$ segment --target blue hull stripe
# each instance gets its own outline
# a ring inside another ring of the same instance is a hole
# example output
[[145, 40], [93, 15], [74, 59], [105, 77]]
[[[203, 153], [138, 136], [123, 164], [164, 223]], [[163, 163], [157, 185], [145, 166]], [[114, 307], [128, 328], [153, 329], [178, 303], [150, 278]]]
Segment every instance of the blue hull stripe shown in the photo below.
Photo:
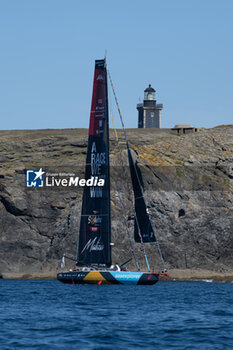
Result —
[[118, 281], [123, 284], [137, 284], [137, 283], [143, 274], [144, 273], [136, 272], [131, 272], [115, 271], [111, 271], [110, 274]]

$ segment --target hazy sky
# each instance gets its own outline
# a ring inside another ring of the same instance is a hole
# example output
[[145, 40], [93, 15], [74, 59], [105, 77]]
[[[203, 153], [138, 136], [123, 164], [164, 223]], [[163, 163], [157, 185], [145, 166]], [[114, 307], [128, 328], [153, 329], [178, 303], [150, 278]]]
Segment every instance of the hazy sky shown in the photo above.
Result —
[[[137, 114], [136, 105], [143, 96], [143, 92], [149, 83], [156, 89], [157, 102], [165, 104], [162, 113], [162, 127], [171, 127], [175, 124], [185, 123], [200, 127], [210, 127], [220, 124], [233, 124], [233, 0], [152, 0], [148, 1], [128, 0], [91, 0], [87, 1], [75, 0], [0, 0], [0, 129], [65, 128], [88, 128], [91, 101], [94, 60], [103, 57], [107, 49], [107, 61], [113, 80], [126, 127], [137, 127]], [[116, 124], [120, 126], [116, 113], [114, 108]]]

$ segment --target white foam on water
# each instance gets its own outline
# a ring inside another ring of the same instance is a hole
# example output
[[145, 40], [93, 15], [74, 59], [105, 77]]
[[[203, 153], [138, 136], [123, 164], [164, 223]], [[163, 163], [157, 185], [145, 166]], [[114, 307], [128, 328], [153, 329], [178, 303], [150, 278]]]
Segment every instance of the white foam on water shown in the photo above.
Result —
[[200, 281], [209, 283], [213, 282], [213, 279], [203, 279]]

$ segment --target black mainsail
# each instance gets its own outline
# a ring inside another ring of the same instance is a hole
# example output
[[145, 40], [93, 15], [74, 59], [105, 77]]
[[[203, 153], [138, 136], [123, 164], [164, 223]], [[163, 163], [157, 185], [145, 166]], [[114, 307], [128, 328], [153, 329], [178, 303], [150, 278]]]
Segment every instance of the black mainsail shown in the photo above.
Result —
[[106, 65], [105, 60], [95, 60], [95, 67], [91, 108], [89, 130], [88, 146], [87, 153], [85, 175], [86, 181], [92, 177], [97, 177], [104, 180], [104, 186], [94, 186], [90, 187], [86, 186], [84, 188], [82, 204], [82, 212], [81, 216], [77, 264], [86, 266], [90, 265], [111, 266], [111, 234], [110, 201], [110, 188], [109, 165], [109, 132], [108, 109], [107, 82]]
[[147, 243], [156, 242], [156, 238], [152, 227], [150, 218], [143, 194], [139, 176], [139, 175], [129, 146], [127, 142], [128, 154], [129, 164], [132, 183], [134, 195], [135, 203], [135, 214], [134, 235], [135, 242], [142, 242]]

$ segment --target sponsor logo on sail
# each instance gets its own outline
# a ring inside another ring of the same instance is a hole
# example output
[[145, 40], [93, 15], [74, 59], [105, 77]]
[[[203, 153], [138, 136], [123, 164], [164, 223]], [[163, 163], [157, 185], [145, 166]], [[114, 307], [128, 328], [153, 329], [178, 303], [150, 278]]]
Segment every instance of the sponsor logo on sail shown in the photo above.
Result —
[[98, 75], [96, 80], [98, 81], [99, 80], [104, 80], [103, 75], [100, 74]]
[[96, 215], [100, 212], [98, 211], [93, 211], [94, 214], [93, 215], [89, 215], [88, 218], [88, 222], [89, 228], [92, 232], [96, 232], [98, 231], [102, 221], [102, 218], [98, 215]]
[[90, 239], [86, 244], [81, 252], [82, 254], [85, 250], [90, 251], [102, 251], [104, 249], [104, 245], [102, 244], [101, 243], [100, 238], [96, 237], [94, 239]]

